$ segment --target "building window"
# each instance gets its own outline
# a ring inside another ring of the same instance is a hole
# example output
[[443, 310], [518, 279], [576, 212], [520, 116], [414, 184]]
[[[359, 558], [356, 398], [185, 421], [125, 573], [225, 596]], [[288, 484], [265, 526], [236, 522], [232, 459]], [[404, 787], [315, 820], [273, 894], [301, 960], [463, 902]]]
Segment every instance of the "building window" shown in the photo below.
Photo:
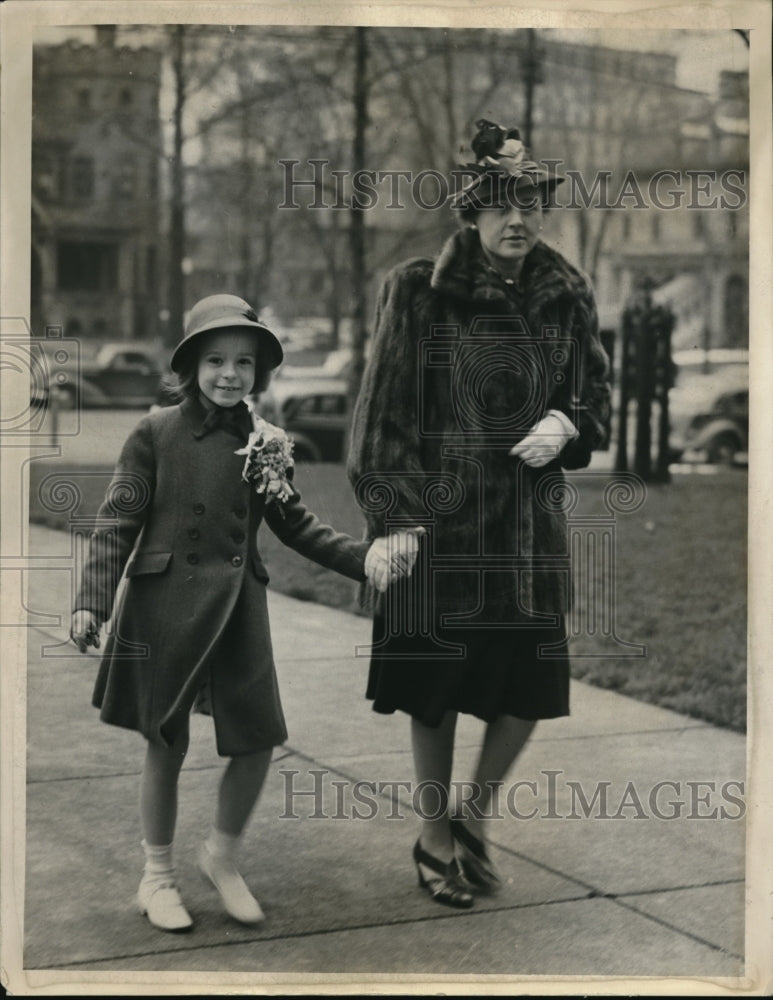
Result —
[[136, 164], [133, 157], [125, 157], [121, 163], [117, 168], [114, 181], [114, 192], [117, 197], [124, 199], [131, 199], [135, 197], [136, 177]]
[[630, 214], [626, 213], [622, 217], [622, 237], [626, 240], [630, 239], [631, 233], [631, 218]]
[[157, 251], [155, 246], [151, 245], [146, 248], [146, 281], [145, 285], [147, 293], [155, 296], [158, 286], [158, 274]]
[[77, 94], [77, 99], [79, 108], [84, 109], [89, 109], [91, 105], [91, 92], [87, 89], [80, 89]]
[[731, 275], [725, 280], [724, 299], [724, 346], [731, 347], [747, 347], [749, 334], [748, 325], [748, 287], [745, 279], [739, 275]]
[[70, 189], [73, 197], [79, 199], [92, 199], [94, 194], [94, 163], [91, 157], [75, 157], [71, 163]]
[[57, 197], [59, 185], [58, 170], [58, 164], [55, 158], [46, 153], [33, 153], [32, 172], [35, 192], [43, 198], [52, 199]]
[[318, 271], [312, 271], [308, 276], [308, 282], [307, 286], [309, 295], [315, 297], [320, 295], [323, 293], [325, 285], [325, 276], [324, 272]]
[[654, 243], [655, 242], [659, 241], [661, 234], [661, 220], [659, 215], [656, 211], [651, 217], [651, 237]]
[[57, 288], [63, 291], [114, 291], [118, 284], [118, 244], [86, 242], [79, 243], [63, 241], [57, 244]]
[[119, 98], [119, 102], [122, 107], [127, 107], [131, 106], [132, 102], [132, 95], [131, 91], [127, 88], [123, 88], [120, 92]]
[[158, 193], [158, 169], [155, 160], [151, 160], [148, 167], [148, 196], [152, 199], [156, 198]]
[[692, 217], [693, 227], [693, 233], [694, 237], [699, 238], [705, 236], [705, 218], [702, 212], [696, 211]]

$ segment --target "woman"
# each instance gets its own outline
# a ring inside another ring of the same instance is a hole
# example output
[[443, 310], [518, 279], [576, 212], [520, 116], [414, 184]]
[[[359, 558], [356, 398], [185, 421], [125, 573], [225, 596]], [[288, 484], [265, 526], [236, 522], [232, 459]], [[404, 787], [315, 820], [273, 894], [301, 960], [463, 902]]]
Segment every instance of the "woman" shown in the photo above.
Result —
[[[374, 342], [354, 416], [349, 475], [366, 516], [368, 537], [382, 536], [392, 523], [426, 528], [414, 576], [376, 598], [367, 696], [378, 713], [409, 713], [417, 783], [442, 794], [439, 808], [427, 801], [421, 808], [421, 834], [413, 849], [420, 882], [440, 904], [471, 907], [474, 889], [493, 892], [499, 882], [487, 851], [487, 823], [493, 787], [504, 779], [539, 720], [569, 714], [569, 664], [564, 621], [570, 597], [566, 518], [560, 502], [562, 468], [582, 468], [606, 438], [609, 415], [608, 359], [599, 340], [594, 296], [586, 277], [540, 239], [544, 205], [560, 180], [529, 159], [518, 133], [482, 119], [472, 145], [477, 162], [468, 166], [474, 179], [452, 199], [461, 224], [435, 260], [411, 259], [387, 275], [378, 302]], [[452, 820], [448, 807], [457, 713], [469, 713], [488, 723], [474, 778], [477, 799]]]

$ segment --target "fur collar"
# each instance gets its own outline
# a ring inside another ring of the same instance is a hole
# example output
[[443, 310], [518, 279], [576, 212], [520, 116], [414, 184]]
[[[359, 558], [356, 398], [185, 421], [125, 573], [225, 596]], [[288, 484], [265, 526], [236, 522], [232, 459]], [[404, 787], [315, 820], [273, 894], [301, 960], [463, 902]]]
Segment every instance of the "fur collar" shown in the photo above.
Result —
[[[483, 304], [504, 306], [512, 301], [513, 287], [506, 284], [487, 263], [483, 255], [477, 230], [468, 226], [452, 235], [445, 244], [435, 264], [431, 281], [432, 288], [450, 296], [479, 302]], [[549, 301], [565, 296], [587, 293], [587, 279], [558, 252], [539, 240], [525, 260], [516, 290], [520, 290], [539, 308]]]

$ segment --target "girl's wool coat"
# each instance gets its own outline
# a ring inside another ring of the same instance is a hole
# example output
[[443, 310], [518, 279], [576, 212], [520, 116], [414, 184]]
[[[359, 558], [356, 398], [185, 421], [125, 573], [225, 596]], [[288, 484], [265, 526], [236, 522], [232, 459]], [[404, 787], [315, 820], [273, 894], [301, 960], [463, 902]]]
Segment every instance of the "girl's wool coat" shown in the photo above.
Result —
[[[563, 469], [588, 466], [592, 450], [606, 442], [609, 419], [608, 359], [600, 341], [594, 298], [588, 280], [556, 251], [539, 241], [526, 257], [517, 285], [508, 284], [486, 263], [476, 229], [467, 226], [449, 238], [437, 260], [413, 259], [388, 274], [378, 301], [374, 342], [355, 412], [348, 472], [366, 517], [369, 537], [383, 534], [390, 518], [425, 524], [436, 571], [432, 576], [432, 606], [492, 623], [521, 621], [533, 612], [566, 613], [571, 593]], [[580, 433], [555, 460], [541, 468], [530, 468], [508, 452], [551, 408], [566, 413]]]
[[[264, 519], [281, 541], [308, 558], [361, 582], [368, 542], [357, 541], [326, 526], [305, 508], [297, 491], [287, 503], [269, 503], [241, 478], [244, 457], [234, 454], [243, 441], [221, 426], [208, 431], [205, 410], [197, 400], [187, 398], [183, 403], [145, 415], [125, 443], [94, 532], [74, 609], [89, 610], [101, 624], [113, 616], [94, 691], [94, 702], [106, 722], [138, 730], [151, 741], [171, 744], [185, 724], [192, 705], [208, 682], [217, 727], [218, 708], [226, 712], [230, 725], [217, 733], [218, 751], [224, 755], [253, 752], [280, 743], [287, 737], [276, 684], [264, 590], [269, 578], [257, 548], [257, 530]], [[241, 403], [245, 436], [249, 429], [249, 414]], [[119, 578], [126, 572], [113, 610]]]

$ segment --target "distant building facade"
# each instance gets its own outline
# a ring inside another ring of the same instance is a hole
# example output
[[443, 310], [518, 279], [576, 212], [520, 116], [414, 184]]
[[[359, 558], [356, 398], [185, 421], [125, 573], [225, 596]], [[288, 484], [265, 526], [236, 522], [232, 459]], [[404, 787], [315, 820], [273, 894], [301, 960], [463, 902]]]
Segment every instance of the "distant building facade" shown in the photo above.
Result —
[[159, 106], [161, 54], [149, 48], [115, 47], [112, 28], [98, 28], [94, 46], [71, 42], [36, 46], [33, 53], [31, 322], [34, 336], [44, 335], [46, 325], [62, 326], [67, 336], [114, 340], [154, 337], [157, 331], [159, 307], [159, 277], [160, 205], [158, 176], [161, 140]]
[[[531, 111], [531, 146], [538, 159], [557, 161], [559, 173], [570, 175], [557, 192], [558, 205], [545, 221], [545, 238], [593, 277], [603, 327], [614, 330], [638, 279], [648, 277], [657, 285], [656, 297], [677, 312], [676, 346], [744, 347], [748, 344], [749, 172], [748, 74], [719, 72], [714, 95], [677, 85], [677, 58], [669, 53], [626, 50], [559, 39], [548, 31], [536, 31]], [[232, 114], [222, 115], [202, 139], [202, 175], [188, 212], [189, 300], [222, 286], [252, 296], [260, 309], [270, 306], [287, 325], [310, 316], [327, 317], [333, 330], [345, 331], [351, 305], [348, 188], [334, 173], [344, 174], [350, 150], [339, 141], [340, 119], [311, 121], [314, 155], [290, 129], [266, 129], [263, 108], [251, 122], [235, 99]], [[435, 161], [430, 159], [402, 93], [385, 96], [372, 87], [366, 167], [382, 171], [447, 174], [450, 148], [459, 164], [469, 159], [470, 122], [480, 116], [523, 127], [527, 118], [522, 32], [498, 37], [509, 71], [492, 78], [489, 57], [479, 44], [456, 45], [446, 54], [456, 76], [469, 84], [448, 92], [448, 121], [431, 111], [426, 101], [444, 96], [441, 84], [429, 77], [411, 76], [411, 83], [435, 87], [431, 94], [421, 91], [425, 131], [433, 131]], [[365, 238], [371, 308], [383, 275], [404, 257], [436, 253], [457, 223], [430, 176], [419, 190], [430, 206], [421, 207], [410, 179], [377, 184], [378, 198], [365, 210]], [[440, 142], [451, 128], [459, 129], [454, 141]]]
[[560, 188], [559, 203], [581, 202], [607, 170], [606, 206], [600, 189], [590, 199], [592, 208], [584, 214], [574, 206], [559, 212], [550, 227], [562, 249], [594, 276], [602, 323], [614, 328], [639, 278], [648, 277], [659, 287], [654, 297], [670, 306], [676, 315], [675, 347], [748, 347], [749, 235], [749, 106], [748, 73], [724, 71], [718, 75], [715, 96], [676, 86], [676, 57], [657, 52], [638, 52], [547, 42], [544, 48], [545, 82], [538, 87], [534, 145], [541, 158], [561, 157], [562, 167], [579, 172], [583, 186], [573, 180], [570, 193]]

